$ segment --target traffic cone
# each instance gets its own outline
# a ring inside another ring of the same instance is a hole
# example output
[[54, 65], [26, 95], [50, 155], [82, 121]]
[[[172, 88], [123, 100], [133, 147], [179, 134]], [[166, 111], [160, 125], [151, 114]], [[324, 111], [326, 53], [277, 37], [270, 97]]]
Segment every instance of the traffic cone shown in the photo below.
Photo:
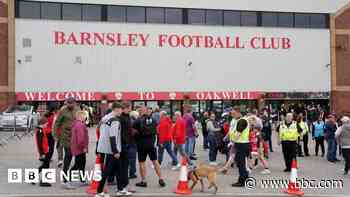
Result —
[[296, 159], [293, 159], [292, 163], [290, 179], [289, 181], [288, 188], [287, 190], [284, 190], [284, 193], [286, 193], [290, 195], [299, 196], [303, 196], [305, 192], [301, 191], [300, 186], [297, 182], [297, 163]]
[[[94, 177], [96, 173], [99, 173], [102, 177], [102, 169], [101, 171], [102, 165], [101, 157], [99, 154], [96, 156], [96, 160], [94, 170]], [[94, 179], [91, 183], [89, 188], [86, 191], [86, 193], [91, 194], [95, 194], [97, 193], [97, 189], [99, 185], [99, 181], [96, 181], [95, 178]], [[104, 192], [108, 192], [107, 188], [105, 186], [104, 188]]]
[[187, 160], [184, 158], [182, 158], [179, 181], [177, 187], [175, 191], [176, 194], [187, 195], [193, 194], [192, 193], [192, 192], [188, 185], [188, 178], [187, 165]]

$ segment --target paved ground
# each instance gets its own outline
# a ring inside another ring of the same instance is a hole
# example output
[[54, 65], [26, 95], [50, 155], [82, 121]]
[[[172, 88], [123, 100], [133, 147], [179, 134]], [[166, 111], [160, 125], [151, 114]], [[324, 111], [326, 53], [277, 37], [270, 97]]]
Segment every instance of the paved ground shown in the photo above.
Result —
[[[85, 191], [86, 187], [68, 191], [61, 188], [59, 183], [54, 184], [52, 188], [42, 188], [28, 184], [11, 184], [7, 182], [7, 172], [8, 168], [30, 168], [37, 167], [40, 163], [35, 159], [36, 155], [34, 147], [34, 141], [32, 136], [22, 137], [22, 140], [13, 139], [4, 147], [0, 147], [0, 197], [5, 196], [82, 196], [86, 196]], [[286, 196], [281, 191], [283, 190], [270, 188], [264, 189], [260, 183], [263, 179], [288, 179], [290, 174], [281, 172], [284, 168], [280, 146], [274, 145], [275, 152], [270, 155], [270, 168], [273, 174], [267, 175], [260, 175], [261, 168], [254, 170], [252, 176], [256, 179], [257, 183], [256, 189], [237, 188], [233, 188], [229, 185], [237, 180], [237, 169], [230, 170], [227, 175], [219, 174], [218, 179], [219, 191], [217, 195], [224, 196]], [[324, 179], [342, 180], [344, 188], [332, 189], [304, 189], [306, 196], [350, 196], [350, 176], [344, 176], [341, 170], [344, 164], [343, 161], [336, 164], [329, 163], [323, 158], [313, 156], [299, 159], [299, 168], [298, 172], [299, 178], [312, 179], [318, 182]], [[158, 180], [149, 162], [148, 168], [148, 188], [144, 189], [136, 188], [137, 192], [135, 195], [140, 196], [171, 196], [176, 185], [179, 174], [179, 171], [171, 171], [171, 166], [168, 165], [169, 158], [166, 154], [164, 165], [162, 167], [167, 186], [163, 189], [158, 186]], [[207, 162], [208, 152], [203, 151], [201, 147], [197, 146], [196, 151], [200, 158], [198, 162]], [[88, 154], [87, 165], [87, 169], [93, 169], [94, 159], [93, 151]], [[94, 129], [90, 129], [90, 149], [94, 151], [95, 137]], [[193, 196], [210, 196], [211, 192], [199, 193], [199, 187], [196, 187], [193, 192]], [[225, 158], [220, 155], [219, 160], [222, 164]], [[56, 167], [56, 161], [52, 161], [51, 167]], [[137, 180], [133, 179], [130, 185], [133, 186]], [[1, 134], [0, 137], [2, 137], [10, 134]], [[313, 154], [313, 145], [310, 150]]]

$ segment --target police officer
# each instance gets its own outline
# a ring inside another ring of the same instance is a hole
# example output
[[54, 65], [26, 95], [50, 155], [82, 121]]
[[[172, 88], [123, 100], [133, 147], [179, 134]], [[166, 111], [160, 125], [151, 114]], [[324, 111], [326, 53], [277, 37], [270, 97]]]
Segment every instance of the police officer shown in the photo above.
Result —
[[[304, 154], [306, 157], [309, 156], [308, 142], [309, 128], [306, 122], [303, 121], [304, 118], [302, 113], [300, 113], [297, 120], [298, 124], [301, 128], [302, 129], [302, 133], [300, 137], [300, 138], [303, 142], [303, 146]], [[300, 143], [298, 148], [299, 152], [299, 156], [302, 156], [302, 147]]]
[[296, 158], [297, 144], [298, 137], [299, 137], [303, 130], [302, 129], [297, 122], [293, 121], [293, 114], [289, 112], [286, 116], [285, 121], [282, 122], [277, 128], [277, 132], [279, 132], [279, 137], [280, 143], [278, 144], [282, 144], [282, 150], [285, 162], [286, 170], [285, 168], [284, 172], [290, 172], [291, 170], [292, 160]]
[[234, 107], [232, 111], [232, 115], [237, 121], [235, 124], [234, 129], [230, 131], [229, 136], [230, 136], [230, 140], [234, 142], [235, 144], [236, 155], [235, 156], [235, 161], [237, 165], [239, 172], [239, 177], [237, 182], [233, 184], [232, 183], [232, 187], [243, 187], [245, 186], [245, 182], [249, 175], [247, 170], [246, 167], [246, 159], [249, 155], [249, 132], [250, 130], [248, 120], [245, 118], [241, 118], [241, 115], [240, 110], [238, 107]]

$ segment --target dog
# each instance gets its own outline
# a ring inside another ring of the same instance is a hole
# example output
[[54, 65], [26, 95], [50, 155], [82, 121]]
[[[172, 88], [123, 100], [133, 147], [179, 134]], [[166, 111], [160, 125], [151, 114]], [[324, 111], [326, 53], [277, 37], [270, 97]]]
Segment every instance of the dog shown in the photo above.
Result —
[[201, 184], [201, 192], [204, 192], [204, 183], [203, 179], [206, 178], [208, 181], [209, 185], [208, 189], [212, 189], [210, 188], [214, 187], [214, 194], [216, 194], [218, 190], [218, 185], [217, 187], [216, 181], [218, 169], [214, 167], [203, 164], [200, 164], [199, 166], [192, 170], [188, 173], [188, 177], [192, 182], [191, 190], [193, 190], [193, 189], [198, 182], [199, 180]]

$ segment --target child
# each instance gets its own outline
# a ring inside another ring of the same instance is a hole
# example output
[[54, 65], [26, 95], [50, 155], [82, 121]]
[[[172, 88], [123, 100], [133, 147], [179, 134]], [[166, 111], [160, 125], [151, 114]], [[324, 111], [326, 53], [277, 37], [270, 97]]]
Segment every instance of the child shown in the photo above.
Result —
[[250, 145], [251, 151], [251, 160], [248, 167], [249, 167], [248, 171], [250, 171], [257, 166], [258, 161], [259, 159], [261, 163], [264, 168], [264, 170], [260, 173], [265, 174], [270, 174], [270, 172], [266, 161], [264, 155], [264, 144], [263, 146], [264, 141], [261, 135], [262, 124], [259, 121], [258, 117], [254, 116], [249, 116], [249, 121], [251, 125], [251, 130], [249, 136]]
[[84, 121], [85, 121], [85, 115], [84, 111], [78, 111], [76, 114], [76, 119], [73, 123], [71, 133], [72, 133], [71, 140], [71, 150], [72, 156], [75, 156], [74, 165], [70, 170], [71, 171], [76, 171], [76, 170], [80, 171], [80, 175], [81, 183], [79, 186], [85, 185], [85, 180], [82, 180], [82, 175], [84, 174], [86, 162], [86, 154], [88, 151], [88, 141], [89, 143], [88, 131], [87, 127]]
[[[45, 132], [44, 129], [47, 128], [47, 123], [48, 121], [46, 113], [44, 116], [40, 117], [38, 124], [38, 125], [35, 129], [35, 138], [38, 151], [38, 152], [40, 156], [40, 161], [42, 161], [42, 163], [39, 167], [38, 169], [40, 174], [43, 168], [44, 169], [48, 169], [50, 164], [49, 148], [48, 144], [48, 140]], [[51, 185], [50, 183], [46, 183], [42, 182], [41, 176], [39, 186], [44, 187], [50, 187]]]

